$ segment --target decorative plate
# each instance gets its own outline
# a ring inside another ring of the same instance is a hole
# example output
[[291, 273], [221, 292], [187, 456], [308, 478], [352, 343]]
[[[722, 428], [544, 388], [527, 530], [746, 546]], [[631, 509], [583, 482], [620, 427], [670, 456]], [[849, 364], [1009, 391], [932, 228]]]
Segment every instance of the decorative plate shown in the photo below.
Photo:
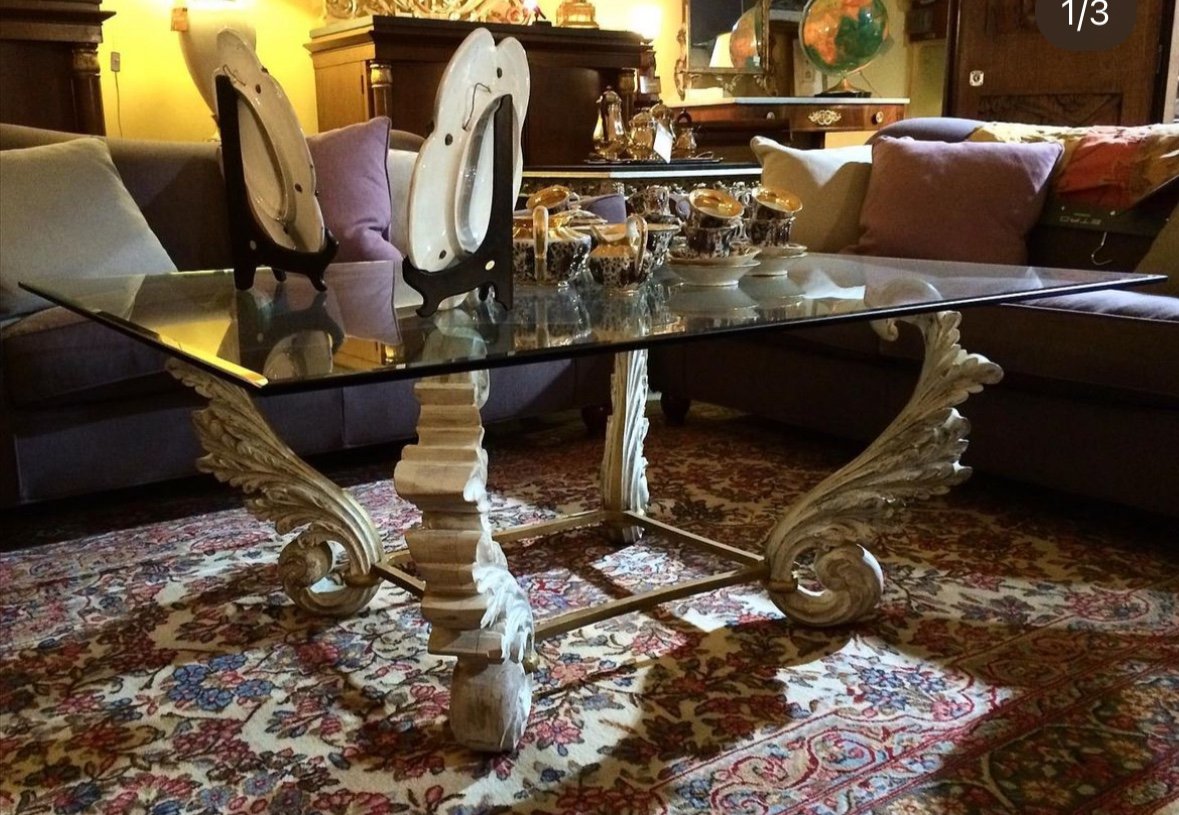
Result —
[[318, 251], [323, 247], [325, 238], [323, 217], [316, 194], [315, 173], [307, 143], [292, 105], [280, 86], [260, 63], [252, 46], [239, 32], [226, 28], [218, 34], [219, 73], [229, 77], [238, 93], [239, 124], [245, 181], [252, 212], [257, 222], [275, 243], [288, 249], [304, 252]]
[[409, 189], [407, 250], [412, 264], [425, 271], [441, 271], [478, 248], [486, 236], [492, 204], [494, 141], [492, 134], [494, 102], [509, 92], [512, 96], [516, 122], [514, 144], [514, 195], [518, 196], [523, 168], [520, 140], [531, 88], [525, 52], [516, 40], [508, 37], [497, 47], [490, 33], [482, 27], [473, 31], [456, 50], [441, 79], [435, 101], [433, 130], [419, 151]]

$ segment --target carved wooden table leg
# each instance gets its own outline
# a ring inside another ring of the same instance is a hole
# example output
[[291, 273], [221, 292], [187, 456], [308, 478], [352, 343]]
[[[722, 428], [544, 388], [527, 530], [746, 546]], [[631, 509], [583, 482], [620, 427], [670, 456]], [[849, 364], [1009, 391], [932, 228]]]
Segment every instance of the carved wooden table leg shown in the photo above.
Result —
[[418, 444], [405, 447], [393, 477], [399, 494], [422, 509], [422, 523], [405, 535], [414, 563], [426, 585], [422, 603], [423, 616], [432, 623], [429, 652], [459, 658], [452, 678], [450, 723], [458, 742], [477, 750], [502, 751], [514, 748], [524, 732], [531, 705], [531, 679], [524, 664], [533, 660], [534, 621], [527, 598], [508, 569], [503, 552], [491, 535], [486, 489], [487, 457], [482, 447], [483, 431], [479, 409], [486, 399], [486, 389], [480, 386], [479, 374], [462, 374], [419, 381], [414, 388], [421, 407]]
[[[862, 454], [796, 501], [765, 539], [765, 550], [770, 569], [766, 587], [777, 606], [791, 618], [816, 626], [839, 625], [858, 619], [872, 611], [880, 601], [883, 585], [879, 563], [858, 541], [867, 541], [875, 535], [874, 522], [885, 518], [907, 499], [918, 499], [944, 493], [969, 477], [971, 470], [958, 462], [966, 448], [969, 423], [954, 409], [971, 395], [1003, 378], [1001, 368], [980, 355], [965, 352], [958, 343], [960, 314], [950, 311], [904, 318], [918, 327], [924, 337], [925, 357], [914, 393], [900, 414]], [[813, 574], [821, 586], [818, 592], [801, 585], [794, 570], [799, 557], [814, 550]], [[895, 320], [872, 323], [881, 336], [894, 341], [898, 334]]]
[[[607, 511], [645, 513], [649, 500], [643, 445], [649, 426], [645, 411], [648, 394], [647, 349], [616, 353], [611, 383], [611, 396], [613, 411], [607, 421], [605, 449], [600, 477], [603, 505]], [[635, 543], [643, 534], [642, 527], [630, 525], [613, 526], [616, 542], [627, 544]]]
[[[381, 581], [371, 570], [384, 557], [380, 537], [367, 513], [352, 496], [298, 458], [274, 433], [245, 390], [200, 369], [177, 360], [167, 362], [168, 372], [209, 400], [209, 406], [194, 413], [194, 425], [207, 455], [197, 461], [198, 468], [247, 493], [247, 506], [256, 517], [273, 522], [277, 530], [284, 534], [302, 526], [308, 527], [284, 548], [278, 561], [284, 589], [299, 608], [322, 614], [349, 615], [364, 607], [376, 593]], [[336, 558], [335, 545], [348, 556], [341, 562]]]

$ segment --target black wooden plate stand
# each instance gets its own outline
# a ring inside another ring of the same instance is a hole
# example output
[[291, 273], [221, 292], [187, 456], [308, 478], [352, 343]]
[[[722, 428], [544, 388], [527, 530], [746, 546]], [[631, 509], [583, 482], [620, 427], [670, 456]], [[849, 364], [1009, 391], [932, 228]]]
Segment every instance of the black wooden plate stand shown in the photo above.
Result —
[[235, 288], [243, 291], [252, 288], [257, 268], [269, 266], [278, 281], [285, 281], [287, 272], [306, 275], [318, 291], [326, 291], [322, 274], [337, 252], [338, 242], [325, 227], [322, 249], [312, 252], [297, 251], [277, 244], [259, 225], [249, 201], [249, 193], [246, 186], [241, 141], [238, 102], [238, 92], [228, 77], [219, 74], [215, 79], [218, 111], [218, 122], [221, 134], [223, 171], [226, 185], [229, 235], [234, 264]]
[[479, 248], [453, 266], [437, 272], [424, 271], [414, 266], [407, 257], [402, 265], [405, 282], [422, 295], [424, 301], [417, 313], [423, 317], [431, 316], [446, 297], [464, 294], [477, 288], [484, 300], [493, 289], [495, 298], [505, 309], [511, 309], [513, 300], [512, 253], [512, 220], [514, 212], [513, 182], [514, 168], [514, 111], [511, 95], [500, 97], [494, 117], [493, 130], [494, 145], [492, 205], [487, 234]]

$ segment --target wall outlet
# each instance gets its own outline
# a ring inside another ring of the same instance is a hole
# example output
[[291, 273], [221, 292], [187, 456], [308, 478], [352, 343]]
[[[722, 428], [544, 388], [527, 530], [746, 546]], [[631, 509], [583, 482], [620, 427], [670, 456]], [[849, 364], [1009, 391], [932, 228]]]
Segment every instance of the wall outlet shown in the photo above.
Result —
[[110, 55], [110, 70], [114, 73], [121, 71], [121, 53], [117, 51], [112, 51]]

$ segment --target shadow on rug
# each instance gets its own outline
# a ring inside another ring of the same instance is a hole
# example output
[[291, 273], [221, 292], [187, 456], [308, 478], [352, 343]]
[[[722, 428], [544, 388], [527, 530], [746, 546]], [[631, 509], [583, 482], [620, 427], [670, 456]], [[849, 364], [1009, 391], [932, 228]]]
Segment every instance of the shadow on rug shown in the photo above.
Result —
[[[386, 585], [367, 610], [344, 622], [316, 619], [295, 610], [278, 588], [275, 559], [285, 540], [238, 508], [192, 499], [191, 514], [77, 537], [75, 521], [44, 518], [19, 534], [53, 543], [0, 556], [0, 811], [16, 813], [340, 813], [495, 812], [994, 813], [1153, 813], [1179, 800], [1179, 558], [1173, 539], [1143, 523], [1123, 523], [1007, 486], [977, 482], [911, 509], [873, 548], [886, 574], [884, 602], [876, 617], [853, 627], [815, 631], [789, 623], [756, 585], [733, 587], [592, 625], [541, 644], [532, 715], [519, 751], [492, 759], [454, 746], [446, 722], [450, 662], [425, 652], [428, 630], [409, 594]], [[665, 427], [655, 415], [647, 446], [654, 515], [736, 546], [755, 548], [782, 508], [849, 457], [828, 442], [720, 411], [700, 411], [682, 428]], [[718, 564], [653, 538], [621, 550], [591, 529], [510, 546], [509, 562], [541, 618], [635, 590], [708, 574]], [[495, 523], [504, 526], [594, 506], [598, 448], [573, 421], [489, 440]], [[387, 464], [338, 474], [370, 511], [392, 550], [417, 513], [392, 492]], [[125, 521], [143, 510], [113, 508]]]

